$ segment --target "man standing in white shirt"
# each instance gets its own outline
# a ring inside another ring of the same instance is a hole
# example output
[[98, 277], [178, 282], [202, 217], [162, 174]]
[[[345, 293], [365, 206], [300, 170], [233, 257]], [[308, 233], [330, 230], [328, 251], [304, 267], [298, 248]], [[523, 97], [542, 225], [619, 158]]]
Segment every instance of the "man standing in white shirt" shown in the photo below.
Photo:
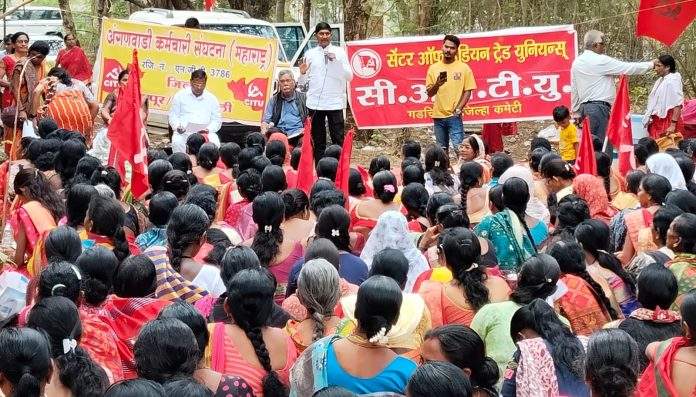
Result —
[[352, 71], [345, 50], [331, 44], [331, 26], [324, 21], [317, 24], [314, 33], [319, 46], [306, 51], [303, 62], [300, 66], [301, 75], [298, 81], [299, 86], [307, 86], [306, 104], [312, 120], [312, 137], [314, 148], [314, 157], [316, 162], [322, 156], [326, 147], [326, 121], [328, 120], [330, 136], [333, 144], [342, 145], [344, 136], [344, 120], [343, 111], [347, 104], [346, 85], [353, 77]]
[[220, 141], [217, 133], [221, 126], [221, 113], [219, 101], [213, 94], [206, 90], [207, 76], [205, 70], [199, 69], [191, 73], [190, 86], [182, 89], [173, 96], [169, 116], [169, 124], [173, 131], [172, 142], [172, 152], [186, 152], [186, 142], [189, 136], [195, 133], [201, 133], [210, 142], [219, 147]]
[[606, 47], [606, 37], [601, 31], [591, 30], [584, 35], [584, 45], [585, 49], [582, 54], [574, 60], [571, 70], [571, 89], [572, 112], [579, 114], [581, 120], [589, 116], [591, 132], [604, 142], [611, 106], [615, 98], [616, 89], [614, 82], [614, 78], [622, 74], [631, 75], [645, 74], [654, 67], [655, 61], [629, 63], [605, 55]]

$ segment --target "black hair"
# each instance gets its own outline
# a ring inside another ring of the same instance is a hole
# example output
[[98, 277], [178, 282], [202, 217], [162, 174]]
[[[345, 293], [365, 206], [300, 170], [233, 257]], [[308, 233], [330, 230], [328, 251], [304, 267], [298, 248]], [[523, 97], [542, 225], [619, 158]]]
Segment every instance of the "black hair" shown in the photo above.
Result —
[[325, 178], [335, 182], [337, 172], [338, 168], [339, 162], [336, 158], [332, 157], [322, 157], [317, 163], [316, 169], [317, 177], [321, 178]]
[[438, 145], [430, 145], [425, 152], [425, 171], [429, 174], [433, 184], [434, 185], [454, 186], [454, 180], [451, 173], [449, 172], [450, 164], [448, 155], [443, 148]]
[[371, 159], [368, 170], [369, 175], [373, 178], [378, 172], [385, 171], [391, 171], [391, 164], [389, 158], [386, 156], [382, 155]]
[[552, 147], [550, 142], [548, 139], [541, 137], [533, 137], [530, 143], [530, 151], [533, 151], [538, 148], [543, 148], [547, 150], [547, 152], [552, 152]]
[[544, 178], [551, 178], [556, 177], [562, 179], [568, 180], [572, 180], [576, 176], [575, 172], [571, 166], [560, 158], [554, 158], [548, 161], [543, 161], [543, 157], [540, 171]]
[[145, 379], [137, 378], [135, 379], [129, 379], [114, 383], [105, 392], [104, 397], [165, 397], [169, 395], [165, 393], [164, 388], [158, 383]]
[[87, 148], [82, 141], [75, 139], [69, 139], [62, 142], [60, 149], [55, 158], [54, 169], [59, 175], [63, 186], [67, 186], [69, 182], [74, 176], [77, 164], [81, 158], [85, 156]]
[[454, 204], [454, 201], [450, 194], [443, 192], [437, 192], [430, 196], [426, 209], [426, 214], [429, 221], [431, 225], [435, 225], [437, 223], [436, 216], [438, 209], [442, 206], [446, 204]]
[[636, 291], [636, 282], [633, 276], [625, 270], [619, 259], [614, 255], [608, 252], [610, 241], [610, 230], [608, 225], [602, 221], [597, 219], [590, 219], [583, 222], [576, 227], [574, 235], [577, 240], [585, 251], [590, 253], [596, 259], [600, 266], [611, 271], [623, 280], [624, 284], [628, 287], [631, 293], [635, 295]]
[[283, 201], [280, 195], [274, 192], [264, 192], [255, 198], [252, 204], [252, 217], [258, 228], [253, 240], [251, 247], [257, 255], [261, 263], [265, 267], [270, 267], [273, 260], [279, 252], [283, 239], [283, 232], [280, 226], [284, 219], [284, 213], [285, 209]]
[[316, 24], [314, 31], [315, 34], [323, 30], [329, 30], [327, 31], [331, 32], [331, 27], [327, 22], [323, 22], [323, 21]]
[[79, 183], [88, 183], [94, 185], [98, 184], [92, 182], [93, 174], [101, 168], [101, 162], [96, 158], [90, 155], [86, 155], [78, 161], [75, 172], [74, 176], [70, 182], [70, 186]]
[[640, 354], [638, 344], [628, 333], [620, 329], [603, 329], [591, 334], [587, 346], [585, 371], [587, 381], [592, 391], [592, 396], [603, 397], [628, 397], [633, 396], [640, 373]]
[[690, 345], [693, 345], [694, 331], [696, 328], [696, 291], [692, 290], [683, 295], [681, 301], [680, 308], [680, 312], [682, 319], [683, 323], [688, 327], [691, 333]]
[[696, 153], [696, 139], [692, 138], [688, 138], [690, 139], [685, 139], [681, 140], [678, 144], [679, 149], [684, 152], [687, 156], [689, 156], [693, 158], [694, 154], [695, 151]]
[[679, 216], [684, 213], [680, 208], [673, 205], [668, 204], [657, 209], [653, 216], [653, 227], [657, 234], [660, 241], [663, 245], [666, 244], [666, 239], [667, 231], [672, 222]]
[[475, 136], [473, 135], [468, 135], [467, 137], [466, 135], [462, 141], [462, 145], [464, 142], [468, 143], [474, 152], [475, 153], [474, 157], [478, 157], [481, 151], [486, 149], [484, 148], [479, 147], [479, 143]]
[[192, 330], [183, 322], [175, 318], [159, 318], [149, 322], [143, 326], [135, 342], [133, 350], [136, 368], [139, 377], [162, 383], [182, 377], [192, 376], [197, 367], [200, 355], [200, 351]]
[[74, 263], [76, 259], [80, 256], [82, 249], [81, 240], [79, 235], [73, 227], [65, 226], [59, 226], [50, 231], [46, 237], [44, 243], [44, 251], [48, 262], [54, 262], [65, 261], [69, 263]]
[[248, 201], [252, 201], [261, 193], [262, 189], [261, 176], [259, 172], [253, 169], [249, 169], [241, 172], [236, 181], [238, 190], [241, 196]]
[[156, 271], [155, 266], [151, 259], [144, 255], [135, 255], [125, 259], [118, 268], [114, 276], [113, 283], [114, 293], [118, 296], [123, 298], [140, 297], [147, 297], [153, 294], [156, 289]]
[[458, 48], [460, 44], [460, 41], [458, 37], [454, 35], [448, 34], [444, 36], [443, 42], [448, 41], [452, 42], [455, 46], [456, 47]]
[[541, 147], [537, 147], [539, 148], [534, 149], [530, 152], [530, 156], [529, 165], [533, 172], [538, 172], [541, 170], [539, 169], [541, 160], [545, 154], [549, 153], [548, 149]]
[[91, 359], [89, 353], [79, 346], [73, 348], [65, 352], [63, 343], [64, 339], [80, 341], [82, 330], [78, 309], [74, 302], [64, 297], [57, 296], [44, 299], [33, 306], [27, 319], [27, 326], [34, 329], [45, 332], [48, 337], [52, 356], [56, 361], [56, 367], [61, 384], [71, 391], [71, 395], [77, 397], [101, 397], [109, 384], [109, 380], [105, 371]]
[[470, 379], [457, 367], [450, 363], [433, 361], [425, 364], [418, 368], [409, 380], [406, 387], [408, 395], [412, 397], [426, 397], [430, 396], [449, 397], [469, 397], [474, 395]]
[[226, 250], [220, 261], [220, 266], [221, 270], [220, 275], [225, 285], [228, 285], [231, 279], [240, 271], [246, 269], [257, 269], [261, 267], [258, 257], [254, 251], [250, 248], [242, 245], [233, 246]]
[[213, 247], [206, 255], [203, 262], [219, 267], [220, 266], [220, 262], [225, 252], [232, 244], [228, 235], [222, 230], [215, 227], [210, 227], [206, 233], [206, 242]]
[[198, 206], [205, 211], [209, 218], [211, 223], [214, 222], [217, 210], [217, 202], [219, 193], [218, 190], [211, 186], [206, 184], [199, 184], [191, 187], [184, 201], [184, 204], [193, 204]]
[[488, 194], [490, 203], [492, 203], [496, 210], [499, 212], [505, 209], [503, 198], [503, 186], [499, 184], [490, 188]]
[[676, 189], [667, 194], [665, 201], [665, 205], [673, 205], [681, 209], [682, 211], [690, 213], [696, 213], [696, 196], [690, 192], [686, 190], [680, 189]]
[[454, 279], [464, 291], [464, 294], [469, 304], [476, 310], [480, 309], [484, 305], [489, 302], [489, 291], [485, 284], [487, 276], [483, 268], [479, 266], [481, 249], [480, 244], [478, 239], [471, 230], [461, 227], [445, 229], [440, 235], [438, 239], [438, 247], [452, 273]]
[[401, 166], [402, 173], [406, 167], [413, 165], [418, 166], [422, 169], [423, 165], [420, 159], [415, 157], [407, 157], [402, 160], [400, 167]]
[[693, 159], [682, 152], [678, 152], [678, 155], [672, 155], [679, 166], [682, 173], [684, 177], [685, 181], [690, 182], [689, 181], [693, 182], [694, 173], [696, 172], [696, 166], [694, 163]]
[[631, 170], [626, 176], [627, 190], [632, 193], [637, 195], [643, 178], [646, 176], [645, 172], [638, 170]]
[[169, 256], [171, 265], [173, 269], [179, 272], [181, 268], [181, 264], [185, 251], [192, 245], [200, 242], [210, 225], [210, 220], [205, 211], [196, 205], [190, 204], [185, 204], [178, 207], [173, 211], [169, 222], [167, 226], [167, 237], [169, 248]]
[[[634, 153], [640, 165], [646, 164], [644, 163], [651, 155], [659, 152], [659, 147], [654, 139], [647, 137], [640, 138], [634, 148]], [[640, 158], [639, 156], [638, 149], [640, 146]]]
[[401, 251], [393, 248], [386, 248], [376, 253], [373, 259], [369, 274], [370, 277], [379, 275], [389, 277], [396, 281], [400, 288], [403, 290], [406, 285], [409, 268], [409, 261]]
[[91, 248], [85, 250], [78, 258], [75, 263], [82, 275], [82, 281], [81, 285], [85, 300], [89, 305], [97, 306], [104, 302], [113, 288], [113, 278], [119, 263], [116, 257], [111, 251], [101, 245], [96, 245]]
[[179, 204], [177, 198], [172, 192], [162, 191], [153, 195], [148, 205], [148, 211], [149, 209], [148, 217], [151, 223], [155, 226], [163, 229], [168, 223], [172, 213]]
[[401, 148], [402, 156], [405, 159], [411, 157], [415, 158], [420, 159], [421, 155], [422, 148], [420, 143], [416, 141], [408, 139], [404, 141]]
[[198, 165], [205, 169], [209, 171], [213, 170], [216, 166], [220, 157], [220, 153], [218, 147], [213, 143], [204, 143], [200, 148], [198, 152], [196, 157]]
[[44, 56], [48, 55], [50, 51], [50, 47], [46, 41], [39, 40], [32, 43], [29, 48], [29, 52], [35, 52]]
[[163, 384], [165, 392], [168, 397], [213, 397], [213, 392], [205, 385], [191, 377], [187, 377], [179, 379]]
[[238, 157], [238, 163], [239, 171], [241, 172], [246, 170], [252, 168], [252, 161], [255, 157], [259, 155], [259, 150], [255, 147], [245, 147], [240, 150]]
[[287, 189], [286, 175], [282, 167], [275, 165], [270, 165], [265, 168], [261, 174], [261, 178], [262, 190], [265, 192], [277, 192], [279, 193]]
[[609, 155], [601, 151], [597, 151], [595, 154], [597, 170], [597, 175], [603, 179], [604, 188], [607, 195], [608, 200], [611, 201], [611, 169], [612, 160]]
[[91, 176], [90, 181], [93, 186], [103, 184], [109, 187], [114, 193], [115, 197], [119, 200], [121, 199], [122, 189], [121, 178], [117, 170], [113, 167], [100, 167], [96, 170], [95, 170]]
[[355, 308], [355, 318], [357, 322], [358, 329], [369, 339], [380, 333], [383, 328], [386, 334], [397, 321], [399, 316], [401, 304], [403, 299], [402, 292], [396, 281], [389, 277], [385, 276], [372, 276], [360, 285], [358, 290]]
[[60, 149], [62, 142], [56, 139], [35, 139], [30, 142], [25, 151], [24, 157], [30, 161], [35, 167], [41, 171], [47, 171], [54, 170], [55, 159]]
[[564, 197], [558, 205], [557, 218], [557, 222], [558, 224], [553, 234], [556, 236], [560, 235], [561, 236], [567, 235], [573, 237], [576, 226], [584, 221], [591, 218], [589, 208], [586, 201], [578, 196], [572, 194]]
[[601, 286], [591, 277], [586, 268], [585, 257], [582, 246], [578, 243], [574, 241], [565, 241], [561, 240], [552, 245], [548, 251], [548, 254], [555, 258], [563, 274], [571, 274], [581, 278], [588, 284], [598, 304], [604, 311], [610, 315], [611, 319], [617, 319], [618, 315], [605, 294]]
[[672, 191], [672, 187], [668, 179], [662, 175], [654, 174], [648, 174], [641, 180], [641, 187], [650, 197], [651, 202], [658, 205], [664, 205], [667, 195]]
[[169, 156], [168, 160], [172, 164], [173, 170], [178, 170], [185, 174], [185, 175], [188, 180], [190, 185], [193, 185], [197, 183], [197, 179], [192, 171], [193, 167], [191, 159], [187, 154], [180, 152], [175, 152]]
[[357, 397], [358, 395], [347, 389], [337, 386], [330, 386], [319, 390], [314, 393], [311, 397]]
[[207, 326], [206, 319], [188, 302], [181, 300], [173, 303], [161, 310], [158, 319], [173, 318], [179, 320], [189, 327], [193, 333], [196, 340], [199, 352], [198, 360], [200, 361], [204, 356], [205, 350], [210, 336]]
[[675, 218], [671, 226], [676, 234], [681, 240], [677, 248], [674, 249], [675, 252], [691, 254], [696, 253], [696, 214], [684, 213]]
[[[200, 28], [200, 23], [198, 19], [194, 17], [189, 17], [191, 18], [187, 18], [183, 27], [196, 29]], [[193, 74], [192, 77], [193, 79]]]
[[31, 328], [8, 328], [0, 330], [0, 374], [13, 386], [13, 393], [10, 397], [42, 397], [43, 386], [48, 382], [51, 369], [51, 359], [48, 342], [44, 334]]
[[310, 190], [309, 197], [310, 203], [315, 195], [323, 191], [336, 190], [334, 182], [329, 180], [323, 179], [317, 179]]
[[321, 212], [326, 208], [333, 205], [337, 205], [343, 207], [345, 206], [345, 197], [342, 192], [334, 189], [329, 190], [321, 191], [313, 195], [310, 201], [310, 210], [314, 213], [316, 217], [320, 216]]
[[94, 195], [91, 199], [87, 213], [87, 217], [91, 222], [90, 232], [109, 238], [114, 247], [113, 251], [119, 263], [130, 254], [130, 250], [126, 238], [124, 229], [125, 215], [124, 211], [119, 202], [114, 199]]
[[27, 40], [29, 40], [29, 36], [27, 33], [20, 31], [11, 35], [11, 43], [14, 44], [18, 41], [21, 36], [23, 36], [27, 37]]
[[285, 219], [289, 219], [302, 213], [309, 209], [309, 200], [305, 192], [299, 189], [293, 188], [284, 191], [281, 195], [285, 206]]
[[484, 342], [478, 334], [470, 328], [459, 324], [451, 324], [438, 327], [431, 330], [426, 333], [424, 340], [433, 339], [437, 339], [439, 343], [440, 349], [448, 362], [463, 370], [468, 368], [471, 371], [470, 380], [474, 389], [483, 389], [487, 391], [495, 393], [495, 386], [499, 377], [499, 369], [495, 361], [486, 355]]
[[196, 69], [198, 70], [194, 70], [191, 74], [191, 80], [198, 79], [207, 79], [207, 75], [205, 70], [203, 69]]
[[672, 56], [672, 55], [667, 54], [663, 54], [658, 57], [659, 62], [670, 69], [670, 73], [674, 73], [677, 72], [677, 66], [675, 60]]
[[147, 148], [147, 163], [148, 165], [155, 161], [156, 160], [168, 160], [168, 156], [166, 152], [164, 150], [160, 149], [153, 148], [149, 148], [148, 150]]
[[637, 279], [638, 291], [637, 298], [642, 307], [650, 310], [654, 310], [658, 307], [666, 311], [675, 301], [678, 295], [678, 282], [674, 274], [662, 264], [654, 263], [642, 269]]
[[[331, 240], [324, 238], [315, 238], [308, 246], [304, 255], [304, 261], [305, 263], [311, 260], [320, 258], [326, 260], [334, 266], [338, 271], [340, 267], [340, 254], [338, 249]], [[289, 295], [295, 292], [294, 290], [286, 293]]]
[[238, 162], [238, 156], [241, 150], [240, 146], [236, 143], [232, 142], [228, 142], [221, 145], [219, 150], [220, 158], [223, 163], [228, 168], [234, 169]]
[[329, 239], [339, 250], [350, 252], [350, 237], [349, 233], [350, 223], [350, 216], [344, 207], [336, 205], [332, 205], [323, 209], [317, 219], [315, 230], [316, 237]]
[[290, 164], [293, 170], [297, 171], [299, 166], [299, 163], [301, 155], [301, 148], [299, 147], [295, 147], [292, 151], [290, 155]]
[[186, 153], [190, 155], [197, 156], [201, 147], [206, 141], [202, 134], [198, 133], [193, 133], [187, 138], [186, 143]]
[[443, 229], [458, 227], [470, 228], [470, 221], [468, 216], [461, 207], [454, 204], [445, 204], [439, 208], [436, 214], [436, 220], [437, 224], [442, 226]]
[[558, 123], [562, 122], [570, 117], [570, 111], [566, 106], [562, 105], [558, 106], [553, 109], [553, 117], [554, 121]]
[[256, 170], [260, 173], [262, 173], [267, 167], [271, 166], [271, 163], [269, 159], [262, 155], [260, 155], [253, 158], [251, 164], [252, 168]]
[[79, 270], [68, 262], [56, 262], [54, 263], [49, 263], [42, 271], [39, 276], [37, 287], [37, 301], [52, 296], [63, 296], [75, 302], [79, 301], [81, 290], [80, 280], [81, 276]]
[[374, 197], [379, 199], [382, 203], [387, 204], [392, 203], [398, 191], [398, 187], [396, 179], [394, 175], [391, 171], [379, 171], [373, 178]]
[[43, 173], [34, 168], [22, 168], [16, 175], [13, 184], [14, 191], [19, 195], [20, 194], [28, 201], [34, 200], [38, 202], [50, 212], [56, 224], [62, 218], [65, 212], [65, 207], [61, 199], [58, 195], [52, 188]]
[[362, 178], [362, 176], [358, 170], [354, 168], [350, 168], [348, 183], [349, 196], [358, 197], [364, 195], [366, 192], [366, 188]]
[[416, 183], [425, 184], [425, 172], [421, 164], [416, 165], [409, 165], [402, 169], [402, 176], [403, 184], [407, 185], [411, 183]]
[[503, 183], [502, 195], [503, 193], [503, 203], [505, 207], [513, 212], [517, 217], [519, 221], [524, 228], [532, 246], [536, 252], [536, 249], [533, 237], [525, 220], [525, 213], [530, 196], [529, 187], [523, 179], [515, 177], [512, 177]]
[[520, 305], [528, 304], [535, 299], [545, 299], [550, 296], [556, 291], [557, 283], [561, 275], [561, 271], [558, 263], [555, 258], [548, 254], [540, 253], [524, 261], [521, 267], [518, 276], [517, 287], [510, 295], [510, 300]]
[[492, 177], [499, 178], [506, 170], [514, 165], [514, 161], [510, 155], [502, 152], [492, 154], [490, 161], [492, 166]]
[[342, 148], [340, 145], [334, 144], [327, 147], [326, 148], [322, 157], [323, 158], [329, 157], [334, 158], [337, 160], [340, 160], [341, 152], [342, 152]]
[[277, 140], [271, 140], [266, 144], [265, 149], [265, 153], [266, 157], [270, 160], [271, 164], [278, 166], [283, 166], [286, 156], [286, 148], [285, 144], [281, 141]]
[[267, 322], [273, 309], [273, 300], [275, 288], [271, 273], [264, 269], [245, 269], [236, 274], [229, 282], [227, 290], [227, 299], [225, 304], [235, 322], [244, 332], [254, 348], [257, 357], [262, 367], [267, 373], [262, 382], [262, 388], [264, 396], [273, 397], [287, 396], [287, 392], [277, 373], [272, 367], [269, 353], [262, 335], [262, 329]]
[[263, 134], [259, 132], [252, 132], [246, 136], [245, 141], [246, 147], [251, 147], [255, 148], [259, 151], [257, 155], [261, 155], [266, 145], [266, 140]]
[[407, 211], [407, 219], [410, 220], [420, 217], [424, 217], [426, 214], [426, 210], [429, 199], [429, 195], [428, 192], [422, 184], [418, 183], [410, 183], [404, 187], [401, 197], [402, 204]]
[[514, 342], [519, 340], [519, 333], [525, 329], [531, 329], [546, 341], [551, 348], [551, 355], [556, 366], [564, 367], [577, 377], [583, 379], [585, 356], [585, 352], [581, 342], [566, 325], [562, 323], [555, 311], [548, 303], [540, 299], [535, 299], [527, 305], [520, 308], [513, 316], [510, 323], [510, 335]]
[[162, 180], [162, 190], [167, 191], [172, 193], [176, 196], [178, 200], [182, 200], [187, 195], [191, 185], [190, 181], [187, 175], [182, 171], [176, 169], [166, 173]]
[[154, 161], [148, 165], [148, 182], [150, 186], [153, 193], [159, 192], [162, 188], [163, 181], [164, 177], [168, 172], [173, 170], [172, 164], [167, 160], [161, 160], [159, 159]]
[[64, 85], [69, 87], [73, 85], [72, 79], [67, 70], [58, 66], [54, 66], [48, 71], [47, 76], [50, 77], [56, 77], [58, 81]]
[[473, 161], [463, 162], [460, 168], [459, 177], [460, 187], [459, 189], [461, 206], [466, 213], [467, 209], [468, 193], [470, 189], [475, 187], [479, 184], [484, 172], [483, 166], [477, 162]]

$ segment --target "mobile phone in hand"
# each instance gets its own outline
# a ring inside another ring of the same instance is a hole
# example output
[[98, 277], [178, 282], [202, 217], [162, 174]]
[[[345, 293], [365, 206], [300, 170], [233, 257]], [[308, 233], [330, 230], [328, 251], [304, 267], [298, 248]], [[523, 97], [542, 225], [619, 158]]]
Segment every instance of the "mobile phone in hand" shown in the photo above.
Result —
[[447, 72], [445, 71], [443, 71], [439, 73], [439, 75], [438, 79], [443, 81], [447, 81]]

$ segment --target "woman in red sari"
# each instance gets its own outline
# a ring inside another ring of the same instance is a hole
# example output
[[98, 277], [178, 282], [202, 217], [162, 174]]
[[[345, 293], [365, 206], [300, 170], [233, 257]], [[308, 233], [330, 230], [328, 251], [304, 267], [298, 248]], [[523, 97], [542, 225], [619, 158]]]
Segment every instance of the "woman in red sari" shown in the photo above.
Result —
[[57, 226], [58, 222], [63, 216], [66, 210], [62, 201], [51, 187], [44, 175], [35, 168], [24, 168], [19, 171], [14, 181], [14, 190], [17, 195], [17, 207], [12, 211], [10, 220], [16, 245], [14, 263], [22, 270], [27, 258], [33, 253], [34, 247], [41, 236]]
[[693, 376], [696, 365], [696, 293], [691, 292], [684, 296], [680, 309], [684, 336], [675, 338], [660, 342], [653, 342], [646, 348], [646, 353], [651, 362], [641, 377], [635, 395], [639, 397], [688, 397], [696, 395], [696, 377]]
[[15, 65], [18, 61], [27, 57], [29, 45], [29, 36], [23, 32], [16, 32], [11, 39], [13, 50], [2, 58], [2, 62], [0, 64], [0, 85], [3, 89], [2, 98], [2, 109], [12, 106], [14, 102], [14, 97], [11, 88], [11, 80]]
[[648, 104], [642, 121], [647, 127], [649, 136], [656, 140], [661, 150], [673, 147], [683, 138], [684, 124], [681, 116], [684, 99], [682, 77], [677, 71], [675, 60], [671, 55], [661, 55], [655, 65], [655, 72], [659, 77], [653, 86], [648, 98]]
[[64, 40], [66, 48], [59, 50], [56, 61], [56, 66], [59, 66], [63, 68], [74, 78], [88, 84], [91, 82], [92, 76], [92, 67], [84, 51], [80, 46], [79, 42], [74, 34], [70, 33], [65, 35]]

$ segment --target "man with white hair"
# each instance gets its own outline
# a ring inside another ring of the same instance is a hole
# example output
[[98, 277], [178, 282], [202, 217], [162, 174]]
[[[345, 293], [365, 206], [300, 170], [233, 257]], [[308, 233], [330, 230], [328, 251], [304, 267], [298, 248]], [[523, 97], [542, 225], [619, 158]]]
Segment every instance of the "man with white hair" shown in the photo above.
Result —
[[605, 54], [607, 44], [605, 35], [601, 32], [596, 30], [589, 30], [584, 37], [584, 45], [585, 49], [581, 55], [576, 58], [572, 65], [571, 72], [571, 89], [572, 111], [579, 114], [581, 120], [589, 116], [591, 132], [604, 142], [611, 106], [615, 98], [616, 89], [614, 83], [614, 78], [622, 74], [631, 75], [645, 74], [653, 68], [656, 61], [638, 62], [633, 63], [620, 61]]
[[284, 133], [290, 138], [294, 138], [300, 135], [303, 130], [303, 124], [308, 114], [308, 110], [306, 104], [306, 95], [296, 90], [296, 84], [293, 73], [289, 70], [280, 70], [278, 77], [278, 93], [269, 99], [266, 109], [262, 118], [261, 129], [261, 133], [267, 133], [272, 126]]

